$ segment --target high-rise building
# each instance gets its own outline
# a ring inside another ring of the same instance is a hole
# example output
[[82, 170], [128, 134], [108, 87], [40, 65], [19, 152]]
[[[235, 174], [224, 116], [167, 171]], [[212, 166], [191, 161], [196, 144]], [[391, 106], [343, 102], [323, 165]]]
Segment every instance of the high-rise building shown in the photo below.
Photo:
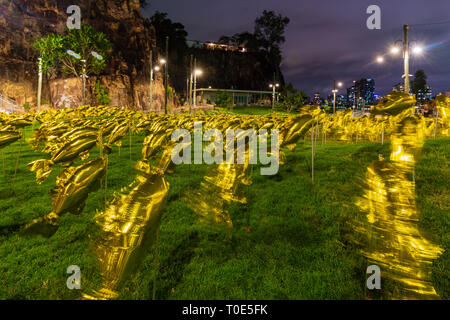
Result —
[[450, 97], [450, 90], [447, 90], [445, 94], [447, 97]]
[[419, 90], [417, 94], [416, 95], [416, 100], [420, 103], [424, 103], [432, 99], [432, 90], [430, 86], [430, 85], [427, 84], [424, 90]]
[[355, 87], [353, 84], [353, 86], [347, 89], [347, 106], [349, 107], [353, 107], [355, 104]]
[[[347, 98], [345, 95], [341, 94], [337, 94], [336, 97], [336, 101], [335, 106], [336, 104], [336, 110], [341, 110], [346, 108], [347, 106]], [[334, 95], [329, 95], [327, 100], [328, 102], [328, 106], [333, 107]]]
[[374, 95], [375, 86], [375, 82], [374, 79], [370, 78], [363, 78], [363, 79], [356, 81], [354, 87], [354, 99], [356, 99], [357, 105], [359, 107], [361, 107], [365, 105], [370, 105], [374, 104], [375, 100]]

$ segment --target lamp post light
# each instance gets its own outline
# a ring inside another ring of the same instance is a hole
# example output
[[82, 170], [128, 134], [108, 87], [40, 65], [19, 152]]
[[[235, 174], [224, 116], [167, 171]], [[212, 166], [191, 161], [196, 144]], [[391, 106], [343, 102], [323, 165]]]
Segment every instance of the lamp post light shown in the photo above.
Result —
[[153, 97], [152, 93], [153, 81], [154, 80], [153, 77], [154, 70], [153, 69], [153, 54], [151, 49], [150, 51], [150, 80], [149, 97], [149, 110], [152, 111]]
[[197, 76], [200, 76], [202, 73], [202, 71], [198, 69], [195, 69], [194, 72], [194, 109], [196, 108], [197, 104]]
[[[336, 87], [336, 80], [334, 80], [333, 91], [332, 89], [333, 95], [333, 114], [335, 114], [336, 104], [336, 94], [338, 91], [338, 89]], [[342, 82], [338, 82], [340, 83], [337, 83], [338, 87], [342, 87], [343, 83]]]
[[86, 87], [86, 77], [87, 79], [86, 70], [86, 61], [87, 60], [83, 59], [80, 61], [83, 63], [82, 72], [83, 85], [82, 92], [82, 102], [84, 106], [86, 103], [86, 91], [85, 93]]
[[[404, 70], [404, 92], [410, 94], [410, 81], [409, 66], [410, 52], [411, 46], [410, 48], [409, 33], [409, 26], [404, 24], [403, 29], [404, 38], [402, 42], [402, 40], [398, 40], [391, 49], [391, 54], [398, 54], [401, 50], [401, 45], [403, 48]], [[423, 48], [416, 44], [412, 50], [412, 53], [419, 55], [423, 52]]]
[[39, 71], [38, 76], [38, 86], [37, 103], [37, 111], [39, 114], [40, 110], [41, 100], [42, 82], [42, 59], [40, 58], [38, 58]]
[[278, 83], [274, 84], [276, 83], [272, 84], [270, 84], [269, 87], [272, 88], [272, 111], [274, 110], [274, 106], [276, 93], [276, 88], [280, 86], [279, 85]]

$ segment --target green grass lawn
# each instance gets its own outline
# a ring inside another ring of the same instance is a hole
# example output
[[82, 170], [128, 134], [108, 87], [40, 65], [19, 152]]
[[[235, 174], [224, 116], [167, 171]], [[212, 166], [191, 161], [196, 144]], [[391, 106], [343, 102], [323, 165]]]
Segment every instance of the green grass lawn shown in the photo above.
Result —
[[[168, 203], [163, 216], [160, 235], [159, 259], [155, 259], [155, 248], [149, 248], [137, 272], [123, 287], [119, 299], [151, 299], [156, 271], [156, 299], [364, 299], [368, 296], [365, 290], [367, 261], [351, 243], [353, 219], [365, 219], [365, 215], [355, 204], [355, 199], [363, 194], [360, 183], [370, 163], [377, 158], [379, 153], [389, 154], [389, 145], [328, 143], [323, 146], [319, 140], [315, 163], [315, 185], [310, 184], [311, 150], [310, 141], [300, 141], [295, 152], [286, 152], [287, 161], [275, 176], [260, 176], [258, 166], [254, 167], [251, 186], [247, 189], [248, 205], [232, 205], [230, 211], [234, 226], [231, 240], [223, 228], [200, 223], [195, 214], [186, 204], [185, 195], [187, 191], [198, 187], [208, 169], [206, 165], [177, 166], [175, 173], [167, 177], [170, 184]], [[35, 175], [26, 168], [27, 163], [46, 156], [34, 152], [23, 141], [16, 181], [12, 182], [20, 141], [3, 149], [6, 172], [0, 179], [0, 299], [72, 299], [80, 297], [80, 291], [66, 289], [66, 268], [71, 265], [81, 266], [82, 288], [99, 288], [101, 282], [97, 260], [92, 251], [92, 244], [100, 233], [92, 220], [96, 212], [104, 209], [104, 190], [90, 194], [84, 210], [80, 215], [65, 214], [61, 219], [61, 224], [54, 236], [48, 239], [38, 236], [22, 236], [17, 233], [23, 225], [52, 211], [49, 192], [61, 167], [56, 167], [50, 177], [41, 185], [36, 184]], [[450, 139], [427, 140], [422, 160], [416, 168], [419, 204], [423, 209], [423, 225], [432, 232], [443, 247], [448, 248], [449, 169], [448, 164]], [[116, 146], [109, 158], [107, 199], [113, 199], [113, 194], [135, 179], [134, 165], [141, 156], [143, 135], [135, 135], [133, 139], [130, 158], [128, 137], [124, 138], [120, 158]], [[448, 298], [448, 251], [435, 263], [434, 278], [438, 292]], [[94, 149], [89, 159], [98, 157], [98, 150]]]

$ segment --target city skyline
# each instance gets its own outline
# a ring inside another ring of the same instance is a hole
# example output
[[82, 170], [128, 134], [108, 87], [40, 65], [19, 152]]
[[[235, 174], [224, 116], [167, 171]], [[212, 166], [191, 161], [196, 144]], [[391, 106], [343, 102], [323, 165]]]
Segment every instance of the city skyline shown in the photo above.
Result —
[[[212, 3], [202, 0], [188, 3], [182, 2], [154, 0], [143, 12], [148, 18], [156, 11], [167, 12], [169, 17], [185, 26], [189, 40], [216, 41], [223, 35], [230, 35], [244, 31], [253, 31], [254, 20], [264, 9], [272, 10], [289, 17], [291, 21], [286, 30], [286, 43], [282, 46], [284, 59], [281, 66], [286, 82], [292, 82], [297, 89], [303, 90], [310, 96], [319, 91], [323, 97], [331, 92], [334, 78], [344, 83], [339, 93], [345, 94], [345, 88], [351, 87], [353, 80], [364, 78], [373, 78], [377, 80], [376, 93], [385, 95], [392, 91], [392, 87], [402, 81], [403, 65], [401, 57], [389, 54], [389, 47], [402, 38], [402, 24], [410, 24], [410, 40], [421, 44], [425, 49], [421, 56], [412, 56], [410, 64], [410, 74], [422, 68], [428, 76], [428, 82], [433, 89], [434, 94], [443, 93], [450, 88], [447, 78], [450, 68], [447, 62], [450, 55], [448, 24], [432, 24], [437, 22], [448, 21], [449, 1], [436, 0], [431, 7], [418, 0], [409, 1], [406, 7], [403, 1], [378, 1], [381, 11], [381, 30], [369, 30], [366, 26], [367, 15], [366, 9], [373, 1], [344, 2], [337, 7], [331, 0], [323, 0], [320, 4], [303, 1], [285, 0], [278, 2], [268, 0], [239, 2], [234, 0], [223, 3]], [[385, 57], [385, 63], [379, 65], [375, 59], [381, 55]]]

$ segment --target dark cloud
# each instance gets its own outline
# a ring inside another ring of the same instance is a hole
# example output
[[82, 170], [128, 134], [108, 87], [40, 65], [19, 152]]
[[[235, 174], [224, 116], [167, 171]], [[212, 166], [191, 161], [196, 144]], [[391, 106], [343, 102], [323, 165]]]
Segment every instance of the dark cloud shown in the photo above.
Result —
[[[450, 0], [425, 1], [421, 0], [286, 0], [229, 0], [225, 1], [213, 0], [151, 0], [151, 5], [144, 13], [150, 17], [156, 10], [166, 12], [172, 20], [182, 22], [189, 33], [188, 39], [203, 40], [216, 40], [223, 35], [230, 35], [243, 31], [253, 31], [255, 18], [261, 14], [264, 9], [276, 11], [289, 17], [291, 21], [286, 31], [286, 42], [283, 47], [284, 59], [282, 66], [286, 80], [293, 83], [296, 88], [305, 90], [309, 94], [318, 91], [325, 95], [329, 93], [334, 79], [344, 82], [346, 86], [350, 86], [354, 80], [364, 77], [375, 78], [377, 93], [387, 94], [395, 83], [400, 82], [403, 73], [401, 57], [394, 57], [387, 53], [390, 45], [402, 38], [402, 24], [411, 24], [410, 37], [428, 48], [422, 57], [413, 57], [411, 64], [411, 73], [418, 69], [423, 68], [435, 93], [442, 92], [450, 88], [450, 24], [420, 25], [450, 20]], [[368, 30], [366, 26], [366, 8], [373, 4], [380, 5], [382, 12], [382, 30]], [[385, 55], [385, 63], [381, 65], [374, 62], [377, 55]]]

